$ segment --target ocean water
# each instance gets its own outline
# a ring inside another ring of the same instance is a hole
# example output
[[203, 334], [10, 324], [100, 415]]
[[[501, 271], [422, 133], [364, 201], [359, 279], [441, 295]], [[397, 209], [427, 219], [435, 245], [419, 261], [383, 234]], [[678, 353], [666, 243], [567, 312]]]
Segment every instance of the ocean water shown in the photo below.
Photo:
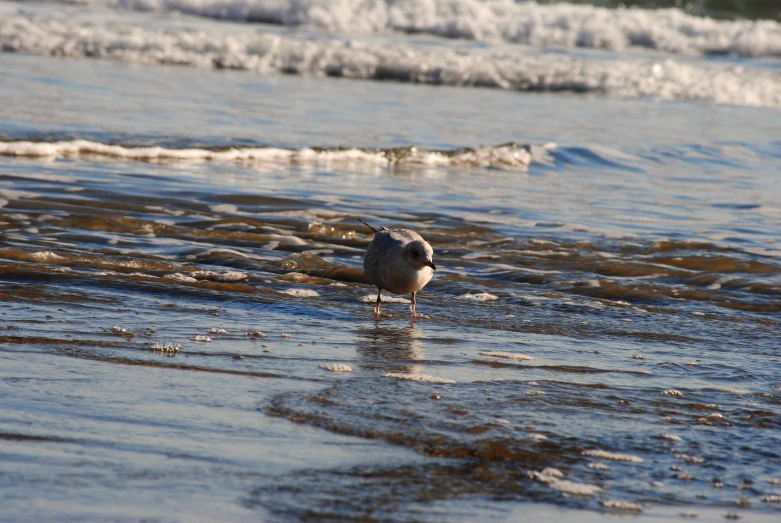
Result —
[[[0, 521], [295, 521], [304, 520], [453, 521], [601, 521], [618, 517], [641, 521], [778, 521], [781, 509], [781, 25], [761, 1], [662, 9], [476, 0], [401, 2], [90, 0], [0, 3]], [[416, 301], [423, 318], [411, 322], [407, 296], [386, 296], [381, 318], [372, 317], [375, 290], [363, 280], [362, 257], [371, 235], [356, 217], [377, 225], [415, 229], [433, 245], [438, 271]]]

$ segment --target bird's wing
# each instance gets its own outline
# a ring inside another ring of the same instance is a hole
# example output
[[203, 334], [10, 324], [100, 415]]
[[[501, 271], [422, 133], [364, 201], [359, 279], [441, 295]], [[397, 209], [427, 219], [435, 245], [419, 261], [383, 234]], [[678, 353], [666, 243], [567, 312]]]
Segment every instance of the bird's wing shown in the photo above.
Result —
[[383, 263], [387, 254], [396, 240], [392, 236], [391, 231], [380, 231], [375, 236], [368, 248], [365, 258], [365, 265], [371, 267], [375, 267]]

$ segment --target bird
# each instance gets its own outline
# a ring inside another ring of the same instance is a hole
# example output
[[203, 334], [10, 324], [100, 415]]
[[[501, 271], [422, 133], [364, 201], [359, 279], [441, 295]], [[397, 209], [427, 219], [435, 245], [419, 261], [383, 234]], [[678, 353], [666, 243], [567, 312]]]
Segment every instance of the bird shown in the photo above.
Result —
[[411, 294], [411, 303], [410, 308], [413, 320], [417, 317], [416, 310], [416, 295], [431, 279], [436, 268], [433, 259], [433, 249], [417, 232], [405, 229], [397, 229], [391, 230], [384, 226], [380, 229], [371, 226], [359, 217], [358, 220], [365, 225], [375, 234], [367, 249], [363, 264], [365, 275], [370, 282], [377, 286], [378, 292], [374, 314], [379, 317], [383, 290], [396, 294]]

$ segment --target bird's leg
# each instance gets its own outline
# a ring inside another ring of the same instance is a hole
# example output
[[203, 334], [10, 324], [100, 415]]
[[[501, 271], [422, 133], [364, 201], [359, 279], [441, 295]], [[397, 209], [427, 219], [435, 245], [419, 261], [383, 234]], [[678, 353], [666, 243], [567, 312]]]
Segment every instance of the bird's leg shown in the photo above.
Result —
[[375, 309], [374, 310], [374, 314], [377, 316], [381, 315], [380, 314], [380, 306], [382, 301], [381, 299], [381, 295], [382, 289], [378, 288], [378, 292]]
[[416, 294], [414, 291], [411, 295], [411, 305], [410, 307], [413, 319], [416, 317], [416, 307], [415, 309], [416, 300], [415, 296]]

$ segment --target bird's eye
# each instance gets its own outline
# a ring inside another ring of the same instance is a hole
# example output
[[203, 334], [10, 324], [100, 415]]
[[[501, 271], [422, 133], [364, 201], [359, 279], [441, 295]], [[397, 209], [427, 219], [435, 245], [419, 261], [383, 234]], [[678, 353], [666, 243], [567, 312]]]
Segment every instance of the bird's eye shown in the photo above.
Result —
[[413, 251], [412, 255], [414, 256], [412, 257], [417, 257], [419, 256], [419, 252], [415, 251]]

